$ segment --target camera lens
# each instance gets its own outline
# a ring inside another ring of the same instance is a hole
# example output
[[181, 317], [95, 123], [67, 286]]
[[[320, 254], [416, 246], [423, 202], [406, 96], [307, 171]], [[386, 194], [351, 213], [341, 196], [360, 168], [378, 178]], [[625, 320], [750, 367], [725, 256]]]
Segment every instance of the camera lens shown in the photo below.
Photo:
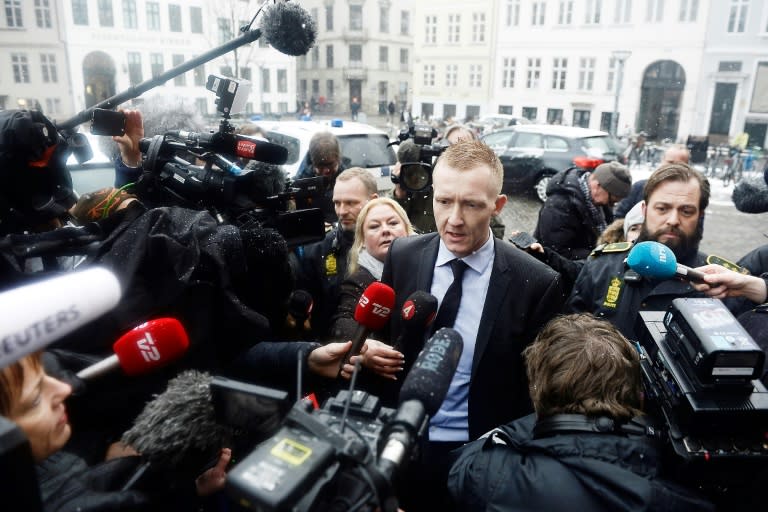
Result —
[[421, 191], [429, 185], [431, 181], [430, 166], [423, 164], [409, 164], [402, 167], [400, 175], [400, 181], [405, 188], [412, 191]]

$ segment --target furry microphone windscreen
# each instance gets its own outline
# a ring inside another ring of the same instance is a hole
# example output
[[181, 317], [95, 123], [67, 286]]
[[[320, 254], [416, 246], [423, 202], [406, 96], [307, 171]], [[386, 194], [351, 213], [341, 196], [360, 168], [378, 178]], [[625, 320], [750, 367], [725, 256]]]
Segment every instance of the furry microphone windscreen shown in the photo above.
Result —
[[131, 446], [150, 462], [154, 470], [162, 472], [172, 472], [191, 478], [198, 476], [204, 468], [219, 452], [221, 448], [229, 446], [232, 436], [230, 429], [217, 423], [214, 409], [211, 399], [210, 383], [212, 379], [209, 374], [189, 369], [169, 381], [167, 389], [146, 405], [134, 422], [133, 426], [122, 437], [122, 442]]
[[317, 36], [317, 28], [314, 20], [307, 11], [294, 2], [279, 1], [266, 9], [261, 20], [260, 27], [268, 43], [282, 53], [293, 56], [305, 55], [314, 44]]
[[740, 211], [746, 213], [761, 213], [768, 212], [768, 187], [763, 177], [758, 178], [746, 178], [735, 185], [732, 194], [732, 200], [736, 208]]

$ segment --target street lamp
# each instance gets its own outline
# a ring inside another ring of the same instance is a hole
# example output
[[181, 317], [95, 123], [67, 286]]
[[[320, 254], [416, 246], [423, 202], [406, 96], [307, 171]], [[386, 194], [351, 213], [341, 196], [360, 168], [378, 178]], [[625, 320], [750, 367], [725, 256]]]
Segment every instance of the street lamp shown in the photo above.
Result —
[[617, 137], [618, 127], [618, 108], [619, 98], [621, 91], [623, 79], [624, 63], [631, 55], [631, 51], [625, 50], [616, 50], [611, 53], [618, 65], [617, 70], [616, 87], [615, 91], [614, 104], [611, 123], [611, 133], [613, 137]]

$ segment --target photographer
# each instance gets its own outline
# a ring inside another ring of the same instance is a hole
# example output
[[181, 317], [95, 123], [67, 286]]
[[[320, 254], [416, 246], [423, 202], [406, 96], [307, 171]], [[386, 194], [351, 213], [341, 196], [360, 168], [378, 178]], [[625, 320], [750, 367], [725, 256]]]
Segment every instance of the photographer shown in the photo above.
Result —
[[612, 325], [589, 314], [577, 314], [554, 318], [540, 331], [535, 341], [523, 351], [535, 413], [499, 427], [457, 451], [458, 457], [449, 474], [448, 487], [460, 510], [585, 510], [594, 511], [641, 510], [712, 510], [711, 505], [688, 490], [665, 480], [659, 442], [651, 435], [648, 419], [642, 415], [642, 385], [639, 355], [632, 345]]

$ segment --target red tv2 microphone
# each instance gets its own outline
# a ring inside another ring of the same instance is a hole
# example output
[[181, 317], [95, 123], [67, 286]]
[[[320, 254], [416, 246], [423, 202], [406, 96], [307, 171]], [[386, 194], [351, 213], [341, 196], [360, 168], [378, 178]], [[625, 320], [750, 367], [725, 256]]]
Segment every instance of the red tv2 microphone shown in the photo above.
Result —
[[358, 355], [365, 340], [371, 332], [383, 328], [389, 320], [395, 299], [395, 294], [393, 289], [387, 285], [380, 282], [374, 282], [365, 289], [358, 302], [354, 315], [354, 319], [359, 324], [352, 339], [353, 343], [351, 348], [347, 353], [340, 364], [339, 371], [348, 363], [351, 356]]
[[173, 318], [157, 318], [141, 324], [121, 336], [113, 345], [114, 354], [78, 372], [77, 377], [84, 379], [89, 379], [100, 376], [120, 367], [125, 375], [132, 376], [148, 372], [165, 365], [181, 357], [188, 350], [189, 342], [187, 334], [181, 323]]

